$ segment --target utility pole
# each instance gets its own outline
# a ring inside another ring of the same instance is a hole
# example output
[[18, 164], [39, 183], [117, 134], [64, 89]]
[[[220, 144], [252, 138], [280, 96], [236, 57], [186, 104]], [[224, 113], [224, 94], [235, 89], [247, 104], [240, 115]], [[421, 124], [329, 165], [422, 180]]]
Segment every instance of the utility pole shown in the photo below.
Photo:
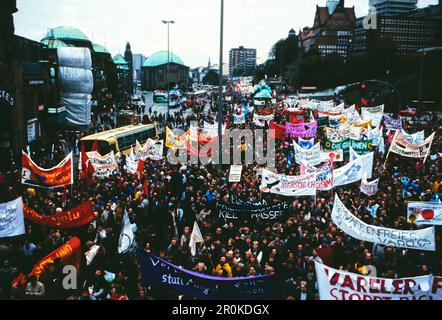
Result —
[[218, 113], [218, 139], [219, 147], [218, 145], [219, 159], [219, 169], [221, 172], [222, 164], [222, 130], [223, 108], [223, 69], [222, 71], [223, 65], [223, 28], [224, 22], [223, 24], [224, 16], [224, 0], [221, 0], [220, 26], [220, 48], [219, 71], [219, 80]]
[[176, 23], [172, 20], [168, 20], [170, 21], [163, 20], [162, 22], [167, 25], [167, 52], [168, 56], [167, 69], [167, 74], [166, 78], [167, 84], [167, 98], [168, 96], [167, 103], [167, 116], [169, 119], [170, 113], [170, 24]]

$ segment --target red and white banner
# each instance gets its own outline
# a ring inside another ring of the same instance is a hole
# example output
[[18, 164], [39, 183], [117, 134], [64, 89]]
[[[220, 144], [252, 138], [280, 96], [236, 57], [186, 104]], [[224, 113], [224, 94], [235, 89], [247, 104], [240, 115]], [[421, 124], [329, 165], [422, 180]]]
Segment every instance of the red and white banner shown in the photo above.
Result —
[[335, 269], [315, 261], [316, 277], [317, 277], [319, 296], [320, 300], [442, 300], [442, 278], [428, 275], [408, 278], [390, 279], [366, 276]]
[[284, 174], [277, 174], [263, 168], [260, 190], [263, 192], [277, 194], [287, 196], [314, 196], [316, 193], [316, 174], [314, 173], [304, 175], [296, 176], [288, 176]]
[[22, 176], [21, 180], [22, 184], [40, 187], [51, 188], [55, 188], [73, 184], [74, 180], [73, 175], [73, 156], [72, 152], [67, 155], [65, 159], [60, 162], [57, 166], [49, 169], [44, 169], [36, 165], [28, 155], [22, 150]]

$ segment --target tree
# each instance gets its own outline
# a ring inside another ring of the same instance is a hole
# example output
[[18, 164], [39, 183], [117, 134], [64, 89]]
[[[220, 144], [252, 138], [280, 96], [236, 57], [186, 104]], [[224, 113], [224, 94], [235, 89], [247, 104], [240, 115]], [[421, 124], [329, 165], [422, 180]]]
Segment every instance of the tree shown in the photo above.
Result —
[[217, 72], [213, 70], [209, 70], [208, 72], [203, 79], [203, 84], [216, 86], [217, 85], [219, 84], [219, 76]]

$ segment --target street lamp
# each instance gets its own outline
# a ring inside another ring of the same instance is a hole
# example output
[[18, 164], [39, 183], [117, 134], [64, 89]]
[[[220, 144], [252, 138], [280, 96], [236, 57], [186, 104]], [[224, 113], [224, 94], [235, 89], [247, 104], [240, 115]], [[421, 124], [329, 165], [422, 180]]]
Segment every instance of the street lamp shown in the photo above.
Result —
[[167, 44], [168, 50], [167, 48], [168, 55], [167, 70], [167, 74], [166, 78], [167, 82], [167, 97], [168, 97], [167, 101], [168, 105], [167, 104], [167, 109], [168, 119], [170, 115], [170, 68], [170, 24], [174, 24], [176, 23], [172, 20], [162, 20], [163, 24], [167, 24], [167, 40], [168, 46]]

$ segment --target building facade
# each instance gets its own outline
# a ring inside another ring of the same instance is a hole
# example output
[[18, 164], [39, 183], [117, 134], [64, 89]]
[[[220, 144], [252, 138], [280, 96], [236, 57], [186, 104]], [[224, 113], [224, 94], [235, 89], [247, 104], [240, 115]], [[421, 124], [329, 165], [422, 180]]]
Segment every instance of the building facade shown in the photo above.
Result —
[[256, 63], [257, 53], [256, 49], [244, 48], [242, 45], [238, 48], [234, 48], [230, 50], [229, 55], [229, 74], [232, 75], [235, 69], [246, 70], [253, 69], [256, 67]]
[[381, 16], [392, 16], [401, 14], [406, 13], [412, 11], [416, 9], [418, 0], [369, 0], [369, 6], [375, 8], [378, 15]]
[[339, 55], [346, 60], [351, 50], [354, 28], [354, 23], [356, 19], [354, 7], [349, 8], [345, 7], [344, 0], [336, 1], [328, 0], [326, 7], [321, 7], [317, 6], [313, 27], [311, 28], [304, 28], [300, 33], [300, 39], [301, 47], [304, 52], [308, 52], [313, 49], [317, 49], [321, 57], [331, 53], [338, 53]]
[[137, 82], [141, 82], [141, 69], [145, 61], [145, 58], [143, 54], [133, 54], [133, 63], [134, 75], [135, 79]]
[[382, 50], [382, 48], [390, 47], [394, 50], [395, 54], [404, 55], [415, 54], [419, 49], [442, 46], [442, 17], [440, 7], [436, 5], [426, 9], [419, 9], [402, 14], [393, 16], [378, 16], [376, 22], [377, 28], [368, 30], [363, 27], [363, 18], [357, 19], [355, 29], [353, 45], [353, 55], [358, 56], [365, 55], [376, 50]]
[[171, 52], [169, 56], [167, 51], [160, 51], [153, 54], [146, 59], [142, 68], [142, 75], [141, 84], [142, 90], [152, 91], [161, 89], [165, 91], [168, 87], [171, 88], [177, 85], [182, 89], [186, 89], [189, 84], [189, 67], [184, 65], [184, 62], [175, 54]]

